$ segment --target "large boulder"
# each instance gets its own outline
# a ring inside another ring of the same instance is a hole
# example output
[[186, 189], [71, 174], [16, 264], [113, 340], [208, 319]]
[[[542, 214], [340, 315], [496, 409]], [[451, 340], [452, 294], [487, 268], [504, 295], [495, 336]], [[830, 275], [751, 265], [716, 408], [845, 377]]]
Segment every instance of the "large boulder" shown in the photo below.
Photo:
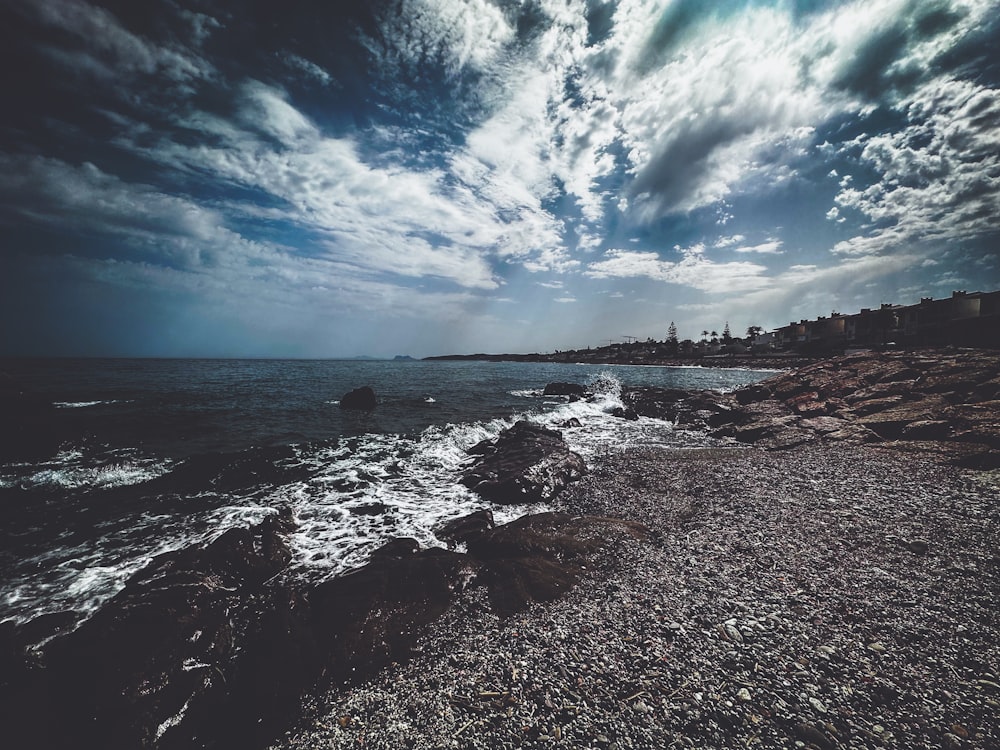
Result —
[[522, 420], [500, 434], [491, 453], [482, 454], [465, 473], [461, 482], [489, 501], [504, 504], [521, 504], [552, 500], [568, 483], [578, 479], [586, 473], [586, 466], [582, 458], [568, 448], [559, 432]]
[[370, 411], [376, 408], [377, 404], [377, 398], [374, 390], [369, 386], [364, 386], [349, 392], [342, 397], [339, 404], [341, 409]]

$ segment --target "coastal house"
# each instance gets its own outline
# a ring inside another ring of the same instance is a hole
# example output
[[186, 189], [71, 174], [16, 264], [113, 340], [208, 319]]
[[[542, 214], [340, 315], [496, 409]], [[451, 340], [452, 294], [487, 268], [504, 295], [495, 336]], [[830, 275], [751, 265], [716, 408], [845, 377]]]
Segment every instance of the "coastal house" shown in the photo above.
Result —
[[836, 351], [851, 347], [916, 346], [937, 346], [950, 345], [992, 348], [1000, 348], [1000, 291], [978, 292], [954, 291], [950, 297], [941, 299], [922, 298], [918, 304], [907, 306], [885, 303], [876, 309], [864, 308], [857, 313], [846, 315], [834, 311], [829, 317], [821, 316], [814, 320], [804, 320], [776, 329], [772, 335], [775, 349], [815, 353]]

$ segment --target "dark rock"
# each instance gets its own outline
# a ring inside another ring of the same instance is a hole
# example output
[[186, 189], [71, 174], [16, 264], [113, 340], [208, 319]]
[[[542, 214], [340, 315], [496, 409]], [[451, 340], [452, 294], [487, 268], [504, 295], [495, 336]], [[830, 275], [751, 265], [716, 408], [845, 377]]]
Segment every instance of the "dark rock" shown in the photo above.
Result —
[[940, 440], [948, 438], [952, 432], [952, 425], [950, 422], [941, 420], [918, 420], [907, 425], [902, 429], [901, 438], [904, 440]]
[[581, 457], [568, 449], [560, 433], [526, 421], [521, 421], [499, 434], [493, 454], [481, 456], [465, 474], [462, 483], [490, 501], [505, 504], [518, 504], [549, 500], [556, 496], [567, 484], [580, 478], [587, 470]]
[[639, 416], [633, 408], [629, 407], [616, 407], [610, 412], [612, 416], [632, 421], [638, 420]]
[[754, 385], [745, 386], [736, 390], [733, 395], [737, 402], [742, 405], [765, 400], [771, 397], [771, 388], [765, 384], [752, 384]]
[[419, 543], [416, 539], [408, 537], [398, 537], [390, 540], [374, 551], [371, 555], [371, 559], [375, 560], [387, 558], [404, 558], [414, 554], [418, 551], [420, 547]]
[[496, 449], [496, 441], [491, 439], [485, 439], [474, 445], [466, 450], [467, 455], [492, 455]]
[[491, 604], [499, 615], [507, 616], [522, 609], [532, 601], [549, 601], [565, 593], [579, 578], [588, 557], [605, 546], [631, 539], [644, 539], [648, 532], [642, 525], [632, 522], [589, 516], [575, 517], [560, 513], [541, 513], [522, 517], [513, 522], [468, 539], [468, 553], [482, 564], [479, 577], [489, 587]]
[[578, 418], [573, 417], [573, 418], [568, 419], [561, 423], [560, 427], [568, 429], [573, 428], [577, 428], [582, 427], [581, 423]]
[[371, 411], [377, 407], [377, 399], [374, 390], [369, 386], [366, 386], [353, 390], [342, 397], [340, 401], [340, 409]]
[[585, 386], [579, 384], [566, 382], [554, 382], [546, 385], [543, 392], [545, 396], [559, 395], [564, 396], [584, 396], [586, 392]]
[[449, 547], [466, 542], [468, 538], [488, 531], [496, 527], [492, 511], [484, 509], [447, 522], [437, 527], [434, 531], [434, 535], [439, 539], [449, 544]]
[[[506, 617], [532, 601], [556, 598], [577, 581], [590, 555], [602, 547], [646, 536], [642, 525], [610, 519], [542, 513], [496, 529], [487, 510], [446, 525], [454, 537], [466, 540], [471, 552], [465, 555], [439, 549], [420, 550], [414, 539], [398, 538], [383, 545], [361, 569], [300, 592], [281, 574], [292, 557], [285, 540], [287, 520], [271, 517], [251, 529], [232, 529], [210, 543], [159, 556], [126, 584], [125, 589], [75, 631], [56, 637], [45, 646], [41, 666], [29, 662], [18, 629], [10, 623], [0, 624], [0, 709], [5, 741], [13, 747], [87, 747], [118, 748], [262, 747], [300, 713], [304, 694], [316, 686], [364, 680], [386, 664], [407, 658], [425, 626], [441, 615], [470, 581], [487, 585], [495, 610]], [[51, 627], [36, 627], [36, 634], [65, 628], [64, 618], [55, 618]]]
[[370, 516], [380, 515], [386, 512], [388, 508], [385, 504], [377, 501], [373, 501], [349, 508], [351, 515]]
[[[158, 747], [186, 747], [218, 741], [257, 745], [298, 709], [302, 692], [315, 676], [314, 645], [299, 613], [306, 610], [298, 594], [266, 583], [285, 567], [292, 556], [284, 540], [282, 522], [271, 516], [255, 528], [231, 529], [209, 544], [160, 555], [128, 582], [125, 589], [73, 632], [53, 639], [44, 647], [44, 668], [28, 675], [25, 682], [36, 686], [22, 713], [22, 725], [13, 729], [33, 738], [32, 745], [119, 748]], [[44, 719], [59, 715], [59, 723]]]
[[625, 405], [634, 409], [639, 415], [659, 419], [674, 421], [676, 417], [678, 403], [691, 396], [693, 392], [684, 390], [653, 387], [628, 387], [623, 391], [622, 398]]
[[424, 549], [404, 557], [380, 556], [356, 571], [320, 584], [309, 594], [313, 625], [323, 637], [321, 651], [329, 681], [336, 682], [364, 680], [389, 663], [407, 658], [422, 628], [439, 617], [450, 606], [472, 567], [467, 556], [439, 549]]

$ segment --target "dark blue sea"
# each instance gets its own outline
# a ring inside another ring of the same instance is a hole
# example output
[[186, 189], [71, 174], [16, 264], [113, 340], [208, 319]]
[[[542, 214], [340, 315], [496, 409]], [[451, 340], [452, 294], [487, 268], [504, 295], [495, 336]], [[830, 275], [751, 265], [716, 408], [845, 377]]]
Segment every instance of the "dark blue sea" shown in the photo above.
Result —
[[[119, 590], [127, 578], [157, 554], [212, 538], [230, 527], [257, 522], [266, 515], [287, 509], [295, 519], [296, 572], [305, 577], [328, 577], [364, 563], [372, 549], [394, 536], [413, 536], [426, 545], [438, 544], [431, 531], [440, 522], [489, 506], [459, 483], [467, 448], [525, 417], [553, 427], [575, 415], [583, 427], [562, 430], [571, 447], [591, 461], [630, 445], [696, 446], [707, 440], [658, 420], [625, 421], [608, 414], [619, 403], [621, 384], [727, 390], [762, 379], [770, 373], [744, 370], [527, 363], [124, 359], [0, 360], [0, 376], [7, 394], [27, 392], [32, 410], [0, 428], [8, 430], [5, 455], [0, 458], [0, 619], [24, 621], [45, 613], [73, 610], [85, 615]], [[574, 402], [540, 395], [552, 380], [596, 384], [602, 395], [597, 400]], [[339, 397], [362, 384], [374, 387], [380, 402], [371, 414], [340, 410]], [[534, 508], [494, 508], [498, 521], [508, 520]]]

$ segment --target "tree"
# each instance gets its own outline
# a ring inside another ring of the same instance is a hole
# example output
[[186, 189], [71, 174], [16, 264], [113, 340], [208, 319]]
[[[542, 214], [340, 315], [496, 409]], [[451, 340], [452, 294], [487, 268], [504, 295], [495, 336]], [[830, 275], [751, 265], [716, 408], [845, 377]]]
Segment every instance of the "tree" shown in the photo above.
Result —
[[714, 343], [718, 343], [718, 335], [717, 331], [712, 330], [710, 334], [712, 342]]
[[677, 329], [673, 321], [671, 321], [667, 331], [666, 345], [670, 354], [676, 354], [679, 346]]
[[732, 342], [732, 337], [730, 327], [728, 321], [726, 321], [724, 329], [722, 336], [722, 342], [728, 345]]
[[702, 337], [702, 341], [706, 341], [708, 336], [709, 336], [709, 331], [704, 329], [701, 333]]
[[746, 335], [749, 340], [753, 343], [763, 332], [763, 328], [759, 326], [752, 325], [747, 328]]

